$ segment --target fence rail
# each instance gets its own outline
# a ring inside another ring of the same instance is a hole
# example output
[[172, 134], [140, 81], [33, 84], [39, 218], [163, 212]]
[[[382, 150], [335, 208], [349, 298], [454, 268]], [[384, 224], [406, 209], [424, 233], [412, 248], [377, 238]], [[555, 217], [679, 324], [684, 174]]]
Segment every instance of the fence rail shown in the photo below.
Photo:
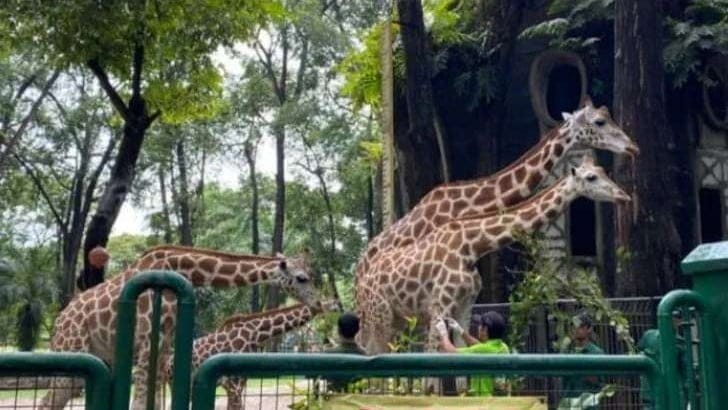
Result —
[[224, 354], [215, 356], [204, 362], [194, 376], [193, 393], [193, 410], [205, 410], [214, 408], [215, 392], [219, 379], [226, 376], [266, 377], [289, 376], [330, 377], [382, 377], [391, 376], [420, 377], [424, 376], [433, 377], [492, 374], [497, 375], [550, 375], [554, 376], [577, 375], [641, 375], [650, 381], [650, 385], [655, 389], [655, 397], [662, 398], [662, 388], [659, 368], [654, 361], [644, 356], [560, 355], [461, 355], [435, 354], [393, 354], [370, 357], [336, 354], [317, 354], [297, 355], [279, 354]]
[[79, 377], [84, 379], [86, 398], [85, 405], [87, 409], [107, 409], [111, 395], [111, 384], [112, 378], [110, 370], [103, 361], [93, 355], [82, 353], [1, 353], [0, 358], [0, 377], [16, 376], [58, 376]]

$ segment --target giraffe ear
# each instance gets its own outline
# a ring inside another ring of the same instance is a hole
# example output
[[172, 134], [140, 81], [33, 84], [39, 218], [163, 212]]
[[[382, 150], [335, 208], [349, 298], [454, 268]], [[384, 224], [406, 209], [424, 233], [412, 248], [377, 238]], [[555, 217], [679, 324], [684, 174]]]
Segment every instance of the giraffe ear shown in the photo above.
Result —
[[568, 121], [574, 116], [571, 114], [566, 112], [562, 112], [562, 116], [564, 120], [564, 121]]

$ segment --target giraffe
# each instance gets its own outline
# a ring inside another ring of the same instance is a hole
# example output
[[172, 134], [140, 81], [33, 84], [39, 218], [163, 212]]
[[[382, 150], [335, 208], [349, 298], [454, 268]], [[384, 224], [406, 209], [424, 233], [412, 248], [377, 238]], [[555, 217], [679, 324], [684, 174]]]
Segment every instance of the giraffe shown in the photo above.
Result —
[[[254, 351], [266, 341], [274, 337], [305, 325], [316, 315], [324, 311], [330, 311], [339, 310], [333, 301], [326, 305], [311, 307], [301, 303], [286, 307], [252, 314], [238, 314], [228, 317], [221, 326], [209, 334], [194, 340], [192, 358], [192, 370], [196, 370], [207, 358], [219, 353], [238, 353]], [[246, 382], [244, 378], [223, 378], [222, 384], [226, 391], [228, 400], [227, 409], [242, 409], [242, 394]], [[168, 381], [172, 373], [172, 359], [168, 358], [165, 368], [165, 376]]]
[[[444, 184], [435, 188], [422, 198], [413, 209], [370, 241], [362, 255], [356, 269], [356, 282], [367, 276], [378, 254], [389, 249], [406, 246], [423, 237], [439, 226], [453, 219], [488, 212], [513, 206], [532, 195], [554, 166], [575, 146], [581, 145], [628, 155], [633, 157], [639, 154], [639, 149], [612, 119], [607, 107], [596, 108], [587, 96], [582, 107], [572, 114], [563, 113], [564, 122], [546, 134], [538, 143], [512, 163], [495, 174], [477, 179]], [[361, 302], [357, 292], [357, 303]]]
[[427, 351], [433, 351], [438, 337], [431, 324], [441, 317], [454, 317], [464, 326], [472, 304], [481, 287], [481, 280], [476, 268], [476, 262], [483, 256], [512, 242], [517, 232], [532, 232], [562, 213], [571, 201], [582, 196], [598, 201], [622, 202], [631, 199], [616, 184], [607, 177], [603, 169], [595, 164], [591, 156], [587, 154], [581, 164], [549, 188], [516, 206], [508, 209], [458, 218], [436, 228], [426, 236], [412, 244], [382, 253], [372, 267], [372, 274], [359, 284], [362, 296], [357, 307], [361, 322], [358, 343], [370, 354], [383, 353], [396, 330], [404, 328], [404, 318], [414, 316], [428, 326]]
[[[210, 286], [218, 288], [226, 288], [265, 283], [278, 284], [287, 292], [308, 305], [316, 306], [320, 304], [318, 294], [312, 284], [310, 267], [307, 255], [295, 258], [273, 257], [239, 254], [189, 247], [165, 245], [146, 250], [139, 259], [120, 274], [75, 296], [60, 313], [55, 322], [55, 332], [51, 341], [51, 350], [56, 351], [92, 353], [112, 365], [116, 328], [117, 300], [125, 283], [136, 274], [144, 270], [160, 269], [176, 271], [192, 282], [193, 286]], [[152, 310], [151, 291], [146, 291], [138, 298], [137, 315], [133, 382], [135, 387], [133, 409], [144, 408], [146, 400], [146, 385]], [[171, 294], [164, 293], [161, 320], [162, 329], [160, 355], [160, 367], [169, 353], [172, 333], [175, 322], [174, 300]], [[70, 379], [55, 379], [54, 384], [43, 399], [42, 408], [62, 409], [66, 402], [80, 393], [80, 387], [70, 388]]]

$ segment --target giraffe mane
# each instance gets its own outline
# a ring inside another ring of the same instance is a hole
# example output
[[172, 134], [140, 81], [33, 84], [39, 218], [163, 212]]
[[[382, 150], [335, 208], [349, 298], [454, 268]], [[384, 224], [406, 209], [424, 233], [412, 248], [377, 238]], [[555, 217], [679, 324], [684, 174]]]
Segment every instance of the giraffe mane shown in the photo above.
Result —
[[147, 249], [142, 253], [142, 257], [154, 252], [167, 250], [178, 251], [186, 251], [204, 254], [212, 256], [227, 257], [232, 257], [237, 259], [246, 258], [253, 260], [278, 261], [283, 258], [277, 257], [265, 256], [250, 254], [245, 254], [221, 251], [204, 248], [193, 247], [178, 245], [159, 245]]
[[561, 129], [565, 122], [561, 122], [544, 134], [537, 144], [534, 145], [507, 166], [492, 174], [473, 180], [465, 180], [457, 181], [441, 184], [440, 186], [456, 187], [458, 186], [471, 184], [476, 181], [487, 179], [497, 179], [497, 177], [510, 172], [522, 164], [525, 158], [529, 157], [537, 151], [543, 148], [544, 145], [549, 142], [560, 133]]
[[226, 318], [222, 324], [218, 327], [217, 331], [221, 331], [229, 328], [242, 321], [247, 321], [259, 318], [270, 316], [270, 315], [283, 313], [299, 309], [305, 305], [301, 303], [298, 303], [293, 305], [285, 307], [259, 312], [247, 314], [235, 314]]
[[498, 210], [491, 211], [483, 213], [466, 215], [452, 220], [450, 222], [474, 220], [475, 219], [482, 219], [509, 213], [519, 210], [536, 202], [549, 193], [549, 192], [569, 177], [567, 176], [563, 176], [556, 181], [548, 188], [542, 190], [528, 199], [510, 207]]

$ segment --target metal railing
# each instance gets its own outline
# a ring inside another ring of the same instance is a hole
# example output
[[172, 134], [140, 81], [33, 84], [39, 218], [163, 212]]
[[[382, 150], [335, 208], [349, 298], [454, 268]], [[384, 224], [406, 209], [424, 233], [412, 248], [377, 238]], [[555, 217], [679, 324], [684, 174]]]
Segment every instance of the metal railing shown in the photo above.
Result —
[[579, 375], [614, 375], [637, 374], [649, 380], [660, 406], [663, 389], [659, 369], [654, 361], [644, 356], [568, 355], [470, 355], [444, 354], [391, 354], [372, 357], [338, 354], [310, 354], [302, 355], [280, 354], [223, 354], [214, 356], [203, 363], [194, 376], [193, 393], [193, 410], [214, 409], [215, 390], [219, 380], [222, 376], [255, 377], [295, 376], [320, 377], [378, 377], [397, 376], [416, 377], [420, 376], [434, 377], [489, 374], [496, 375], [552, 375], [556, 376]]
[[85, 387], [85, 408], [90, 409], [107, 409], [110, 401], [112, 376], [110, 370], [103, 361], [92, 355], [84, 353], [2, 353], [0, 357], [0, 377], [15, 376], [54, 376], [79, 377], [84, 379]]

